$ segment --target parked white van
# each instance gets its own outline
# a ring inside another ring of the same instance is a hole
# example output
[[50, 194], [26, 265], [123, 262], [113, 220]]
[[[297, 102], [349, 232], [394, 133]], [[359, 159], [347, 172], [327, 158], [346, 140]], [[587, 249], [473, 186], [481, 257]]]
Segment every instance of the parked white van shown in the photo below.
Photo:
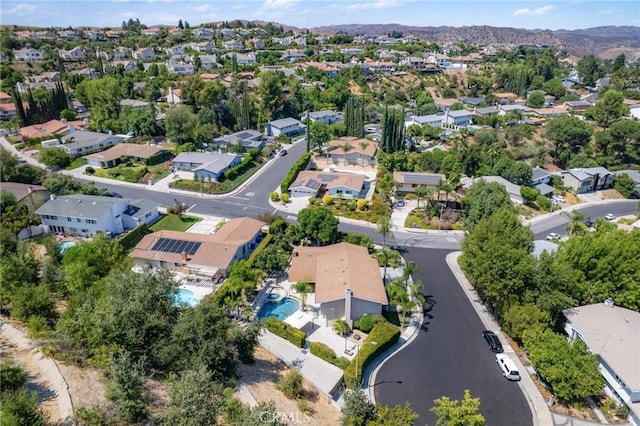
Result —
[[507, 355], [503, 354], [496, 354], [496, 361], [500, 367], [504, 376], [509, 380], [515, 381], [519, 381], [521, 377], [519, 372], [515, 364]]

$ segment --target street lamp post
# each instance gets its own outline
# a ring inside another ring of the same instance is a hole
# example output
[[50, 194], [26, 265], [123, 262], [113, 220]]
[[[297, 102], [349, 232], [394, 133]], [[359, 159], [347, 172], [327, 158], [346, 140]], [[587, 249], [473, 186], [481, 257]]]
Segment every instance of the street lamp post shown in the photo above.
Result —
[[361, 345], [357, 345], [356, 356], [356, 376], [355, 378], [358, 385], [359, 387], [360, 383], [358, 377], [359, 369], [358, 371], [359, 355], [359, 350], [361, 346], [365, 346], [367, 344], [377, 345], [377, 343], [376, 341], [372, 341], [370, 342], [366, 342]]

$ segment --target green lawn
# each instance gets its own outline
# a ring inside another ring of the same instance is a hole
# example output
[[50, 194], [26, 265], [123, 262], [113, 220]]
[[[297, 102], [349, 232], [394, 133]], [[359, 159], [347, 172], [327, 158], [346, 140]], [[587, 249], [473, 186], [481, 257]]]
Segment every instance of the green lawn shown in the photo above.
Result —
[[70, 165], [65, 168], [67, 170], [72, 170], [76, 168], [80, 167], [86, 164], [87, 162], [87, 160], [81, 157], [74, 159]]
[[181, 218], [176, 215], [172, 214], [166, 214], [149, 228], [152, 232], [156, 232], [162, 230], [186, 231], [189, 228], [194, 224], [201, 221], [202, 219], [198, 217], [183, 215]]
[[171, 182], [169, 186], [173, 188], [197, 192], [202, 192], [206, 194], [222, 194], [227, 193], [235, 189], [257, 171], [265, 163], [258, 162], [254, 162], [252, 166], [248, 168], [234, 179], [226, 179], [221, 182], [198, 182], [193, 180], [181, 179]]
[[144, 165], [132, 166], [128, 167], [122, 164], [115, 167], [103, 169], [104, 168], [96, 168], [94, 175], [99, 177], [135, 183], [139, 182], [141, 178], [147, 173], [147, 167]]

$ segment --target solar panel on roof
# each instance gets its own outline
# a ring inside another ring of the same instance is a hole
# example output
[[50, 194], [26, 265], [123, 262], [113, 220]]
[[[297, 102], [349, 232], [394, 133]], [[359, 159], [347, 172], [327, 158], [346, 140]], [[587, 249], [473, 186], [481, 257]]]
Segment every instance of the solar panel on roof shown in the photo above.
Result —
[[323, 181], [328, 181], [330, 182], [336, 179], [338, 179], [338, 176], [329, 174], [318, 174], [318, 178]]
[[177, 240], [166, 238], [159, 238], [152, 248], [153, 251], [157, 251], [171, 253], [180, 253], [185, 252], [190, 255], [193, 255], [197, 251], [201, 244], [200, 242], [194, 242], [181, 240]]
[[413, 182], [411, 183], [426, 184], [436, 184], [440, 181], [440, 177], [439, 176], [419, 175], [412, 175], [408, 178]]
[[314, 190], [319, 188], [320, 184], [320, 183], [312, 179], [307, 182], [306, 186]]

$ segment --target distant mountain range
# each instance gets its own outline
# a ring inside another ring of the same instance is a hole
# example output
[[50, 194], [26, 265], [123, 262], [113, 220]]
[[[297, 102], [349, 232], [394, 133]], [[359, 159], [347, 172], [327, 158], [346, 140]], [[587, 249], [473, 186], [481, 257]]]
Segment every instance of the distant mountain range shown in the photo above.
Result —
[[405, 35], [414, 35], [437, 43], [458, 42], [470, 44], [544, 44], [560, 48], [573, 55], [580, 56], [592, 54], [605, 58], [611, 58], [621, 53], [625, 53], [629, 59], [640, 58], [640, 27], [632, 26], [606, 26], [574, 30], [532, 30], [504, 27], [478, 26], [450, 27], [446, 26], [431, 27], [408, 26], [397, 24], [347, 24], [318, 27], [310, 29], [310, 31], [328, 35], [336, 33], [378, 35], [386, 34], [395, 31], [401, 32]]

